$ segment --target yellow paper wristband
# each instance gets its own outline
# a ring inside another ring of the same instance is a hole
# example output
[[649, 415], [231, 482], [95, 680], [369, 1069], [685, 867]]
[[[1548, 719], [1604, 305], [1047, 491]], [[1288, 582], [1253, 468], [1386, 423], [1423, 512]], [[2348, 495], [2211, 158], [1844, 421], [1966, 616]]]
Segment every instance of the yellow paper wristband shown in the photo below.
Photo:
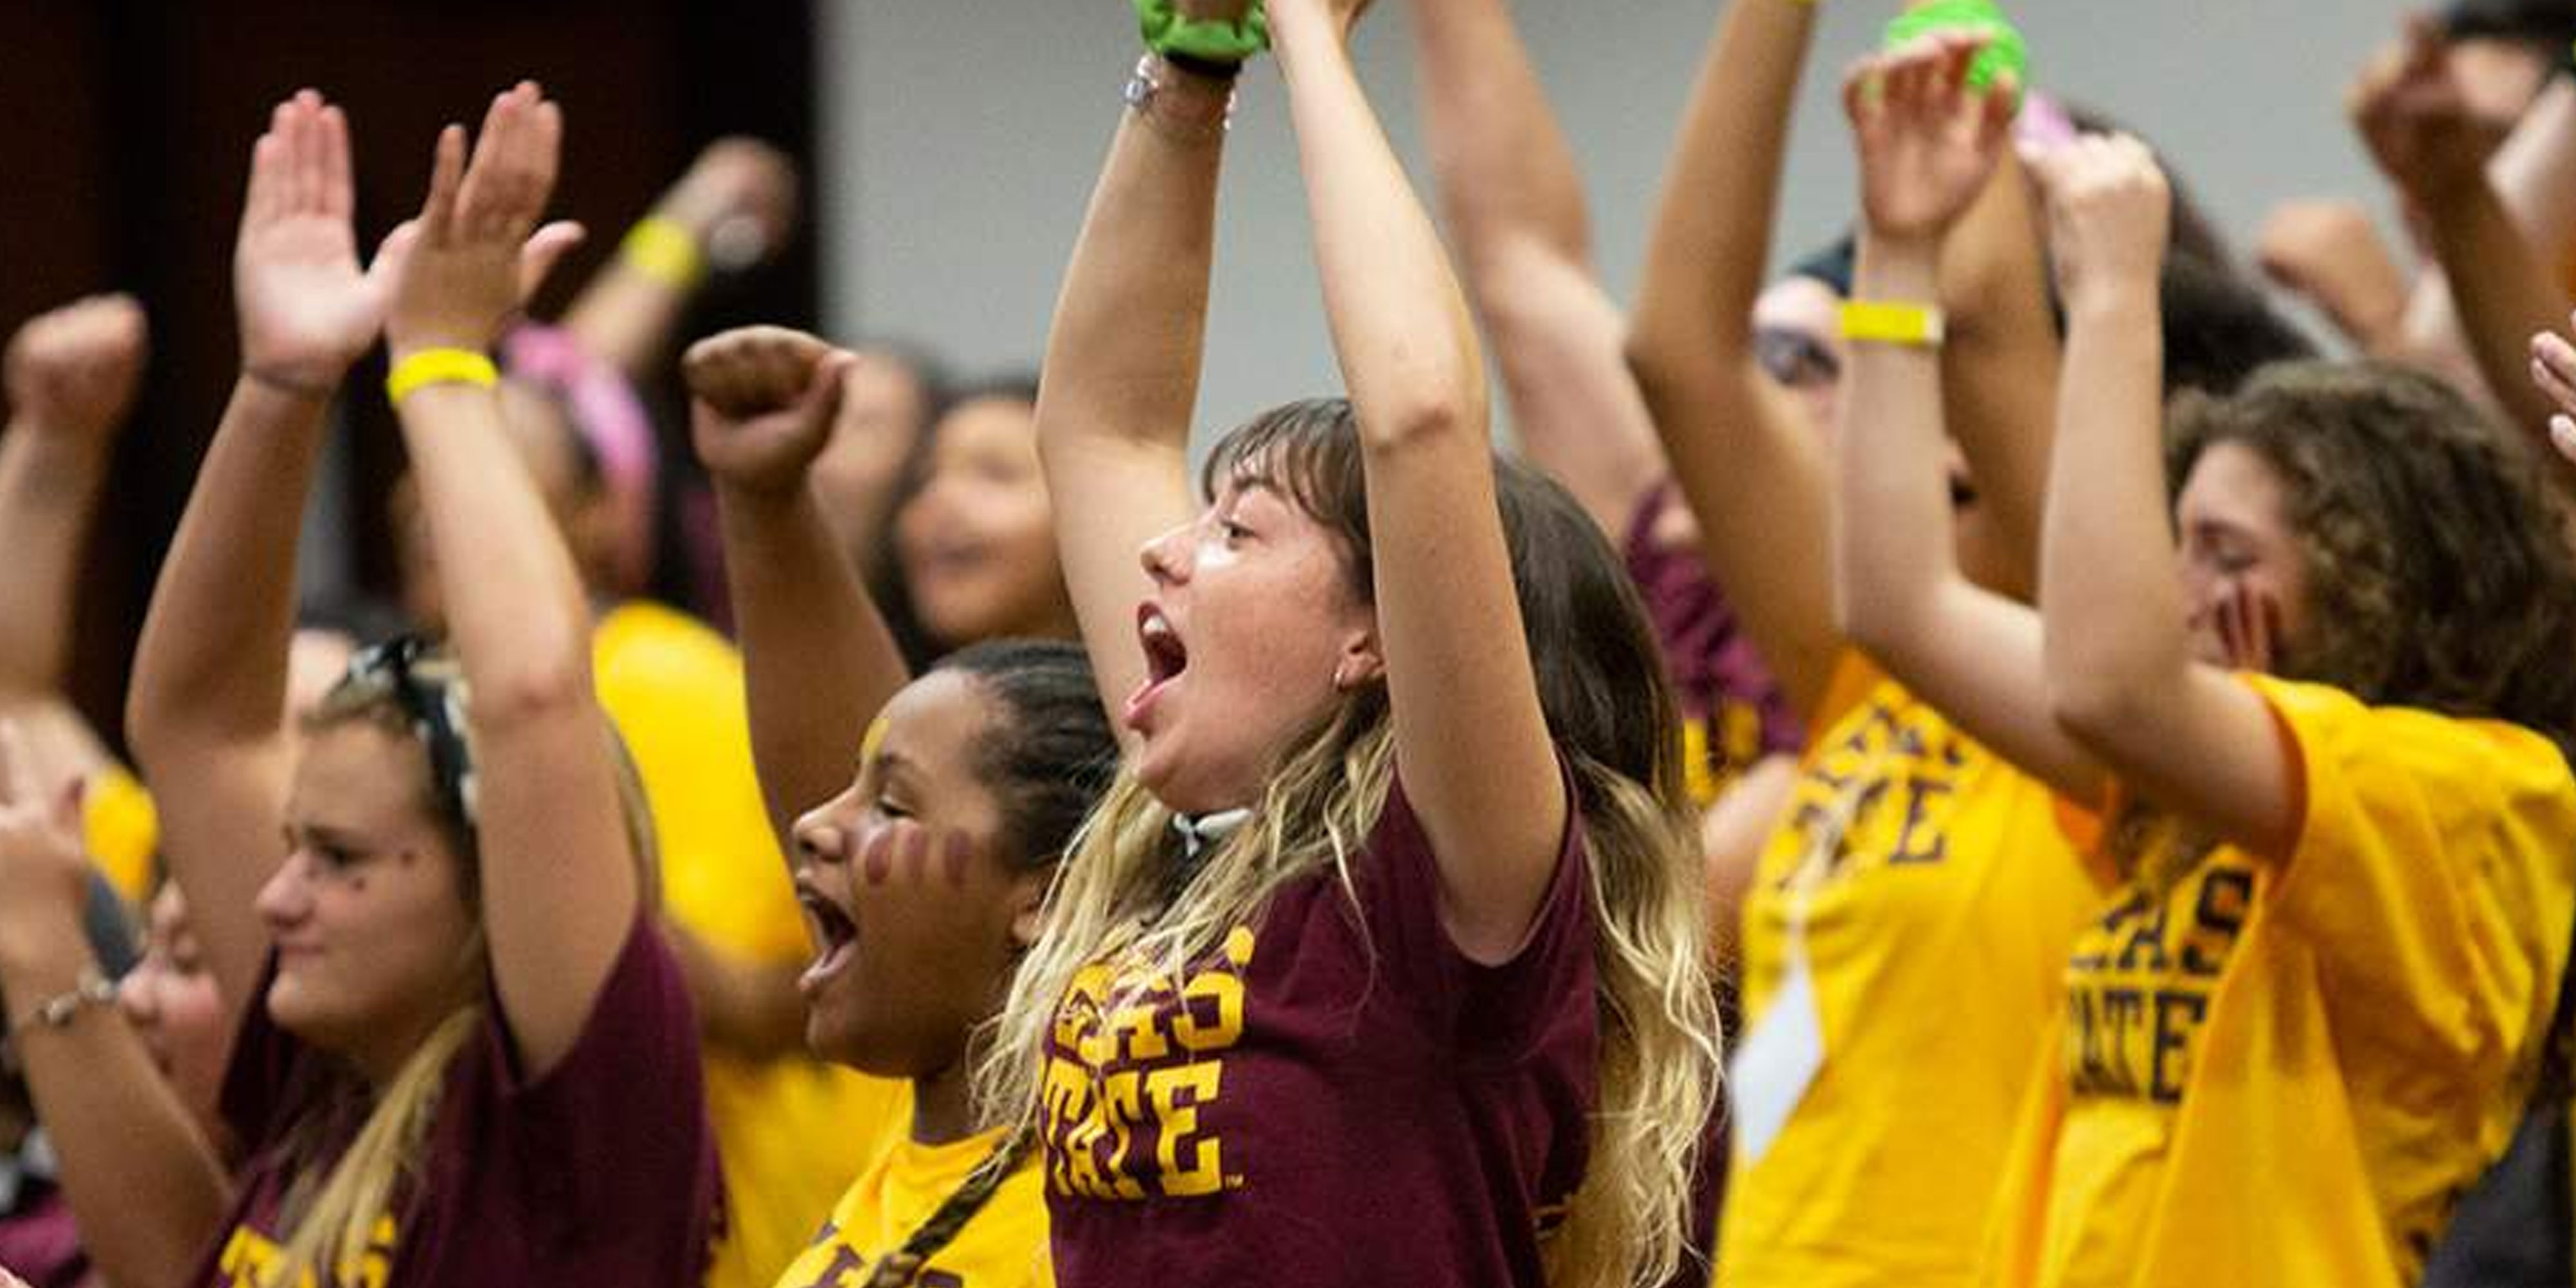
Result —
[[686, 290], [694, 287], [705, 271], [705, 259], [693, 233], [667, 216], [648, 215], [631, 228], [621, 242], [620, 257], [627, 266], [673, 289]]
[[1839, 310], [1839, 328], [1843, 339], [1856, 342], [1870, 342], [1929, 347], [1940, 345], [1944, 336], [1944, 315], [1938, 307], [1913, 303], [1856, 300], [1843, 303]]
[[497, 385], [498, 371], [491, 359], [483, 353], [453, 348], [431, 348], [414, 352], [398, 361], [388, 375], [386, 387], [389, 400], [398, 405], [410, 394], [427, 385], [443, 383], [464, 383], [489, 388]]

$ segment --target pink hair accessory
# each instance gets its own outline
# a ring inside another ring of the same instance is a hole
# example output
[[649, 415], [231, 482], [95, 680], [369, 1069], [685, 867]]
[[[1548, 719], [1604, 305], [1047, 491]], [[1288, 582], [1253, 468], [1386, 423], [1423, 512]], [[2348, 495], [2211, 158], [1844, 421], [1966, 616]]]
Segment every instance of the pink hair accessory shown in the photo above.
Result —
[[571, 424], [599, 466], [615, 526], [616, 563], [614, 592], [629, 594], [640, 591], [651, 578], [655, 557], [654, 514], [659, 468], [659, 449], [649, 416], [637, 392], [620, 371], [589, 353], [567, 329], [526, 322], [505, 335], [502, 345], [504, 366], [511, 375], [541, 383], [559, 395], [569, 410]]
[[2014, 127], [2016, 146], [2026, 154], [2045, 155], [2075, 141], [2080, 135], [2079, 127], [2056, 99], [2036, 90], [2027, 93]]

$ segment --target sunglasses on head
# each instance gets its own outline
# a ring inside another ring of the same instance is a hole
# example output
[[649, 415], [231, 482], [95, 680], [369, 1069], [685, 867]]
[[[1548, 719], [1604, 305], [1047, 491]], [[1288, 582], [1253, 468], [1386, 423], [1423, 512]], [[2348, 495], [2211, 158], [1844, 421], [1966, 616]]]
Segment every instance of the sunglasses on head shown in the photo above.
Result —
[[1754, 335], [1754, 355], [1761, 368], [1776, 381], [1789, 388], [1807, 388], [1834, 383], [1841, 374], [1840, 360], [1826, 342], [1809, 332], [1787, 327], [1766, 326], [1756, 328]]

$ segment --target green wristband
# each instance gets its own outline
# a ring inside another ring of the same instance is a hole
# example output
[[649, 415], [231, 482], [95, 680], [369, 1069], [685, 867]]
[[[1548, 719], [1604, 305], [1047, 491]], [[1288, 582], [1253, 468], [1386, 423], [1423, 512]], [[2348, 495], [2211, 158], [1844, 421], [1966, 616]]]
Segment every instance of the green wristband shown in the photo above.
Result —
[[1145, 46], [1157, 55], [1177, 55], [1215, 64], [1238, 64], [1269, 48], [1269, 32], [1262, 2], [1255, 0], [1239, 21], [1193, 20], [1179, 14], [1175, 0], [1133, 0]]
[[2028, 52], [2024, 36], [1992, 0], [1935, 0], [1897, 14], [1886, 26], [1882, 48], [1892, 51], [1930, 33], [1957, 30], [1987, 33], [1992, 38], [1971, 63], [1966, 85], [1981, 91], [2007, 70], [2014, 77], [2016, 110], [2028, 85]]

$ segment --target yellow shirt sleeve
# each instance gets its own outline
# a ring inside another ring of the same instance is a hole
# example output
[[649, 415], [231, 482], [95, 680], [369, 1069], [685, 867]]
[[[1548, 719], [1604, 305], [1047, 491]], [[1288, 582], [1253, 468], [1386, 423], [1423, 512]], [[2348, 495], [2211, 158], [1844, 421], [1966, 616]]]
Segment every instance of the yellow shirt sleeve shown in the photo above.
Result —
[[2559, 750], [2544, 737], [2517, 726], [2401, 708], [2373, 708], [2334, 688], [2253, 677], [2296, 750], [2305, 805], [2296, 847], [2281, 877], [2274, 908], [2287, 927], [2313, 944], [2328, 990], [2368, 1003], [2338, 1009], [2376, 1031], [2355, 1036], [2427, 1058], [2477, 1065], [2515, 1058], [2550, 1021], [2576, 915], [2576, 785]]

